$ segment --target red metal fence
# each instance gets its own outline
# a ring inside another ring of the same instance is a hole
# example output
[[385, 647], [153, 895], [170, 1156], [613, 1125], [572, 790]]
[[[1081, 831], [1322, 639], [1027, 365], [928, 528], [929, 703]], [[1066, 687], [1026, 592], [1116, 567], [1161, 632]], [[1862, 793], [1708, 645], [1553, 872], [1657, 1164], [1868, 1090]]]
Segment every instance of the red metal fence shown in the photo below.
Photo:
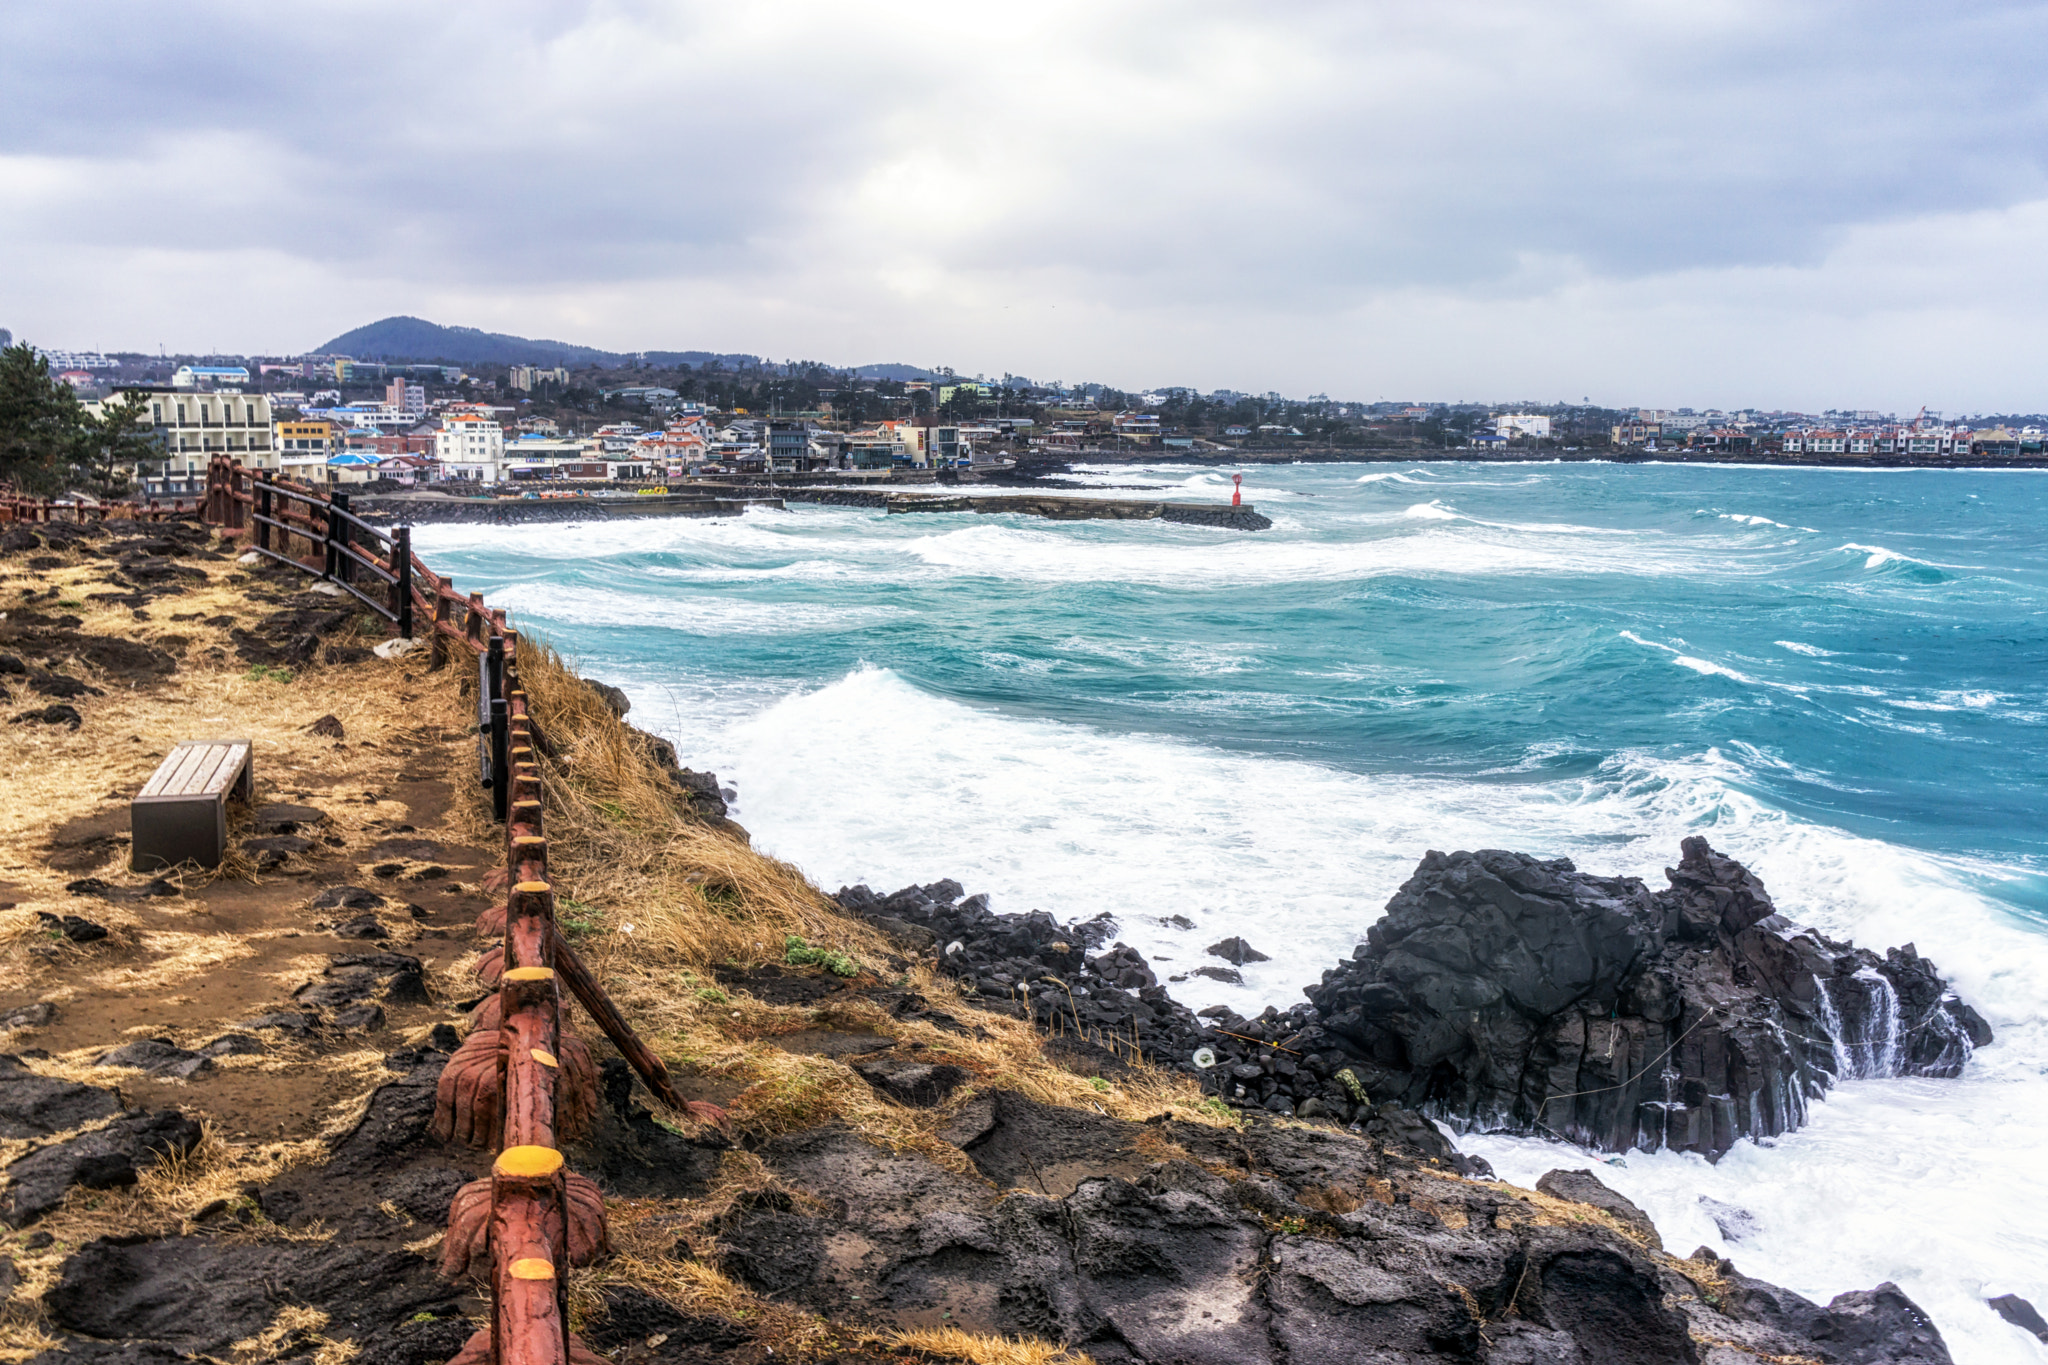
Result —
[[[504, 902], [479, 917], [479, 932], [502, 934], [502, 943], [483, 958], [477, 973], [497, 991], [477, 1009], [475, 1027], [441, 1073], [433, 1129], [436, 1137], [497, 1150], [491, 1175], [462, 1187], [453, 1200], [443, 1252], [442, 1273], [460, 1277], [479, 1256], [489, 1256], [492, 1324], [474, 1336], [449, 1365], [603, 1365], [567, 1331], [565, 1272], [609, 1252], [601, 1194], [589, 1179], [568, 1171], [559, 1143], [581, 1135], [596, 1118], [596, 1073], [589, 1047], [569, 1029], [562, 1003], [566, 987], [663, 1104], [692, 1118], [721, 1119], [717, 1109], [680, 1100], [661, 1061], [639, 1039], [557, 927], [545, 829], [541, 759], [549, 752], [518, 679], [518, 635], [476, 592], [465, 597], [413, 556], [405, 528], [385, 532], [348, 514], [345, 496], [292, 484], [217, 458], [210, 466], [204, 516], [225, 537], [242, 538], [268, 557], [343, 584], [410, 638], [415, 623], [428, 623], [435, 668], [459, 645], [479, 664], [479, 738], [497, 817], [505, 824]], [[364, 569], [391, 594], [381, 606], [342, 575]]]

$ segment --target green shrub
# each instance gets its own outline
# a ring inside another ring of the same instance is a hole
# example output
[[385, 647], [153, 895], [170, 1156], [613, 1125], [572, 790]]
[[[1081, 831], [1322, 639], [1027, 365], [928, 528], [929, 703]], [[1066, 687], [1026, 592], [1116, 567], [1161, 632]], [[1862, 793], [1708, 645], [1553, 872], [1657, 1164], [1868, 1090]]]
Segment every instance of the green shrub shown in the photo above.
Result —
[[572, 939], [580, 939], [602, 928], [605, 915], [602, 910], [571, 898], [563, 897], [557, 901], [558, 923], [565, 935]]
[[857, 960], [842, 952], [826, 948], [809, 946], [801, 936], [792, 934], [785, 938], [785, 962], [790, 965], [816, 965], [835, 975], [849, 978], [858, 975], [861, 969]]

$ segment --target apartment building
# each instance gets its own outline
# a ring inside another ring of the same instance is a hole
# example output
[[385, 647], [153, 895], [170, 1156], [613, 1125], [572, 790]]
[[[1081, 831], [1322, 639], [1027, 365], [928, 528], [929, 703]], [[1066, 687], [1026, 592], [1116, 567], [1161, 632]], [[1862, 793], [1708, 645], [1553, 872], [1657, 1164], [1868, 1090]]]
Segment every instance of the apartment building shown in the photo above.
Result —
[[435, 461], [443, 478], [496, 484], [501, 478], [504, 453], [503, 429], [497, 421], [474, 413], [452, 413], [444, 417], [441, 428], [435, 435]]
[[342, 451], [342, 431], [336, 424], [321, 419], [275, 422], [276, 467], [285, 477], [311, 483], [327, 482], [327, 462]]
[[427, 406], [427, 394], [424, 386], [401, 377], [391, 380], [386, 389], [386, 406], [415, 423], [424, 419]]
[[[136, 465], [132, 476], [147, 497], [186, 497], [204, 493], [207, 465], [214, 455], [230, 455], [252, 469], [277, 469], [269, 400], [263, 394], [242, 394], [231, 390], [208, 392], [162, 387], [125, 386], [116, 390], [107, 403], [133, 392], [147, 402], [150, 425], [161, 453]], [[103, 401], [85, 405], [96, 414], [103, 409]]]
[[530, 392], [544, 384], [553, 384], [565, 387], [568, 383], [568, 372], [564, 367], [544, 368], [527, 365], [515, 365], [510, 367], [508, 386], [517, 391]]

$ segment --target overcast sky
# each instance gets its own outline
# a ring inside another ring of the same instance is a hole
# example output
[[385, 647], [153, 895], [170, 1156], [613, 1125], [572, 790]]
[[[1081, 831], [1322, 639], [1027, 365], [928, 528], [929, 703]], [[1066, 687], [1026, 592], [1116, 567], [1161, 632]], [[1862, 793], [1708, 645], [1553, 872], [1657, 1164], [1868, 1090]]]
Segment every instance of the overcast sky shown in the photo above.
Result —
[[2048, 5], [1966, 0], [1286, 3], [1070, 4], [645, 3], [47, 4], [0, 0], [0, 325], [46, 346], [293, 353], [389, 313], [622, 349], [709, 349], [852, 363], [890, 360], [1138, 387], [1171, 383], [1357, 398], [1581, 399], [1647, 405], [2042, 409], [2048, 308]]

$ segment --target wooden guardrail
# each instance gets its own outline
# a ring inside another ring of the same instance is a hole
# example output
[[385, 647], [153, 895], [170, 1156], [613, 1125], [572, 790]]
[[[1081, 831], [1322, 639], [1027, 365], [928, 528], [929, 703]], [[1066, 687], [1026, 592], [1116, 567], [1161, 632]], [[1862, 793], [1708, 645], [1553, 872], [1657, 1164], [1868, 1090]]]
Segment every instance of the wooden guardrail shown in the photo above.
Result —
[[352, 513], [346, 492], [316, 489], [260, 471], [251, 471], [228, 458], [216, 457], [209, 463], [207, 493], [203, 504], [205, 520], [244, 540], [252, 551], [332, 581], [395, 626], [401, 637], [412, 638], [415, 597], [412, 581], [415, 563], [410, 544], [410, 528], [379, 528]]
[[103, 522], [107, 520], [159, 521], [186, 515], [199, 508], [197, 502], [189, 507], [184, 499], [176, 499], [169, 508], [154, 500], [146, 504], [123, 502], [64, 502], [0, 493], [0, 523]]
[[[555, 893], [549, 876], [542, 758], [550, 751], [518, 679], [518, 635], [477, 593], [464, 596], [413, 556], [404, 527], [385, 533], [348, 514], [345, 496], [295, 486], [221, 459], [210, 465], [205, 514], [224, 536], [245, 538], [271, 558], [349, 587], [408, 637], [415, 622], [429, 623], [433, 668], [458, 649], [478, 663], [480, 777], [492, 788], [494, 815], [504, 825], [505, 859], [501, 874], [507, 899], [478, 918], [478, 930], [502, 939], [478, 964], [478, 975], [496, 991], [478, 1007], [474, 1028], [441, 1072], [432, 1130], [439, 1139], [495, 1149], [491, 1175], [463, 1186], [452, 1201], [441, 1270], [452, 1279], [487, 1255], [492, 1298], [492, 1324], [473, 1336], [449, 1365], [603, 1365], [567, 1330], [566, 1271], [609, 1253], [602, 1198], [593, 1181], [568, 1170], [559, 1143], [584, 1133], [597, 1115], [597, 1072], [588, 1046], [567, 1027], [562, 992], [565, 986], [663, 1104], [695, 1121], [723, 1121], [721, 1110], [680, 1100], [661, 1060], [641, 1041], [555, 924]], [[345, 576], [352, 568], [369, 570], [393, 591], [389, 609], [365, 597]], [[305, 542], [306, 554], [292, 554], [293, 540]]]

